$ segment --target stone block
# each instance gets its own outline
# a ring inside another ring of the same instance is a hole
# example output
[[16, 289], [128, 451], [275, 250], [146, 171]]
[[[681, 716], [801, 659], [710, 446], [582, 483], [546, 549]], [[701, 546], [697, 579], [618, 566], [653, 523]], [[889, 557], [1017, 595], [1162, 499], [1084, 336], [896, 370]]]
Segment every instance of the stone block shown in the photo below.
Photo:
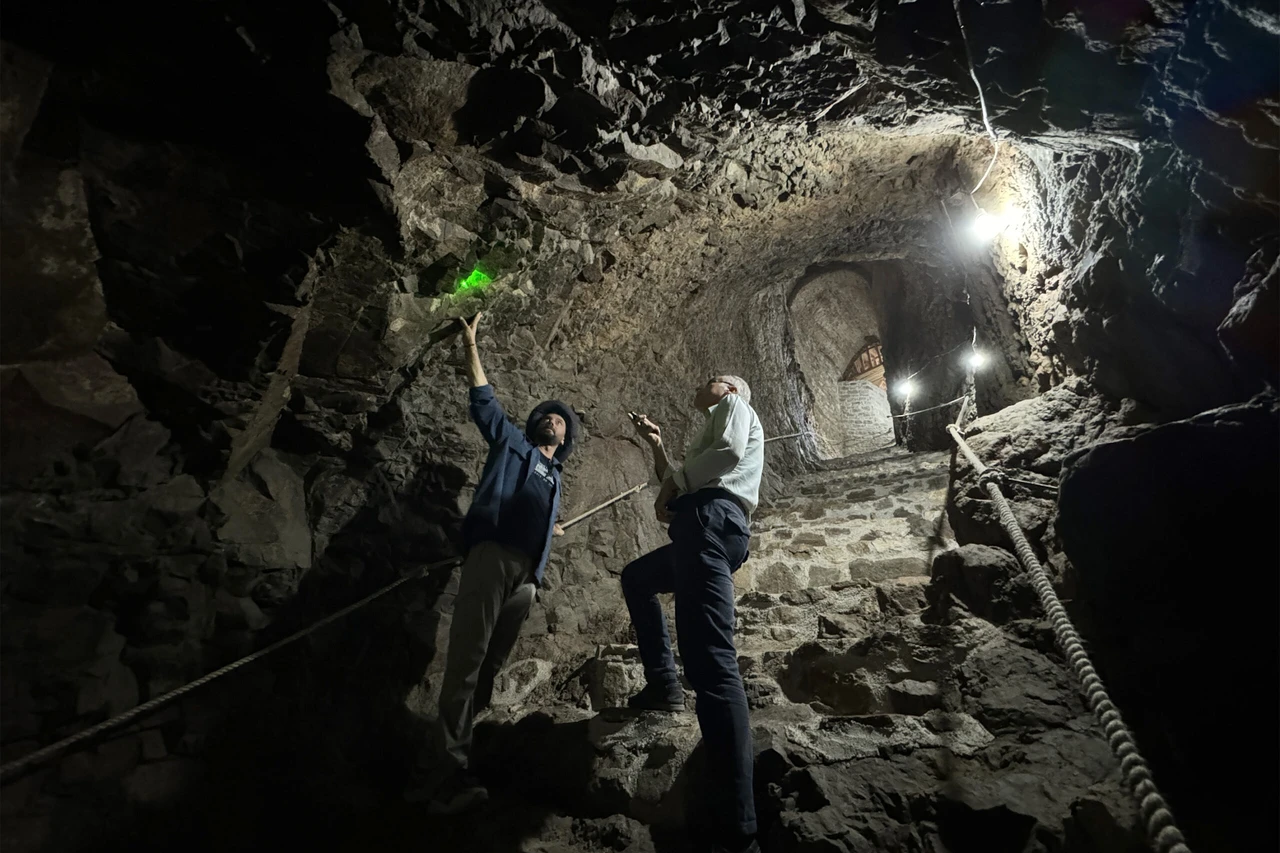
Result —
[[71, 786], [86, 784], [94, 780], [94, 761], [92, 755], [86, 752], [74, 752], [63, 757], [58, 764], [58, 780], [61, 784]]
[[170, 440], [170, 432], [160, 423], [139, 415], [130, 418], [111, 435], [97, 444], [93, 452], [95, 458], [107, 461], [115, 468], [114, 481], [117, 485], [132, 487], [144, 487], [159, 484], [169, 476], [174, 461], [161, 453]]
[[919, 716], [929, 711], [941, 708], [943, 697], [937, 684], [932, 682], [923, 682], [907, 679], [888, 686], [887, 691], [891, 706], [894, 713]]
[[928, 564], [922, 556], [879, 558], [877, 559], [855, 559], [849, 563], [849, 572], [851, 579], [877, 581], [905, 577], [922, 577], [928, 575]]
[[205, 501], [206, 495], [196, 478], [188, 474], [182, 474], [165, 483], [146, 490], [142, 496], [148, 507], [162, 516], [171, 520], [197, 512]]
[[126, 776], [137, 764], [140, 757], [140, 737], [135, 734], [127, 734], [102, 743], [95, 749], [94, 774], [98, 781], [114, 781]]
[[101, 712], [110, 717], [136, 706], [139, 700], [139, 690], [137, 681], [133, 671], [118, 660], [112, 660], [102, 667], [105, 671], [103, 675], [92, 674], [81, 677], [77, 694], [76, 712], [79, 716]]
[[565, 605], [558, 605], [547, 609], [547, 625], [549, 633], [563, 633], [579, 631], [581, 622], [580, 615], [575, 608]]
[[775, 562], [770, 564], [762, 570], [757, 569], [757, 575], [755, 579], [755, 589], [767, 592], [784, 592], [792, 590], [802, 589], [809, 586], [809, 567], [802, 563], [793, 563]]
[[533, 658], [529, 658], [507, 665], [496, 678], [490, 703], [494, 708], [522, 706], [538, 688], [550, 681], [554, 667], [550, 661]]
[[4, 833], [6, 848], [13, 844], [15, 849], [44, 849], [39, 847], [33, 848], [19, 847], [11, 835], [12, 828], [22, 814], [38, 810], [31, 807], [37, 803], [43, 788], [50, 776], [57, 771], [47, 768], [36, 770], [5, 784], [3, 795], [0, 799], [0, 815], [4, 820]]
[[871, 625], [866, 620], [854, 615], [830, 613], [819, 615], [818, 620], [819, 637], [836, 638], [840, 637], [859, 638], [867, 636], [871, 630]]
[[86, 607], [52, 608], [43, 612], [35, 624], [35, 629], [30, 639], [32, 648], [42, 654], [62, 663], [79, 664], [94, 656], [99, 644], [112, 627], [115, 619], [108, 614]]
[[634, 646], [626, 646], [622, 652], [614, 652], [605, 657], [598, 658], [594, 661], [590, 678], [590, 696], [592, 709], [597, 711], [609, 708], [622, 708], [626, 706], [626, 700], [644, 686], [645, 682], [643, 667], [639, 660], [638, 651]]
[[312, 544], [302, 478], [272, 450], [264, 450], [250, 463], [248, 472], [234, 481], [223, 483], [211, 497], [226, 518], [216, 533], [225, 546], [229, 557], [247, 565], [263, 568], [308, 568], [311, 563]]
[[810, 567], [808, 581], [811, 586], [830, 586], [848, 579], [849, 573], [846, 567], [826, 565], [815, 565]]
[[[100, 258], [92, 232], [83, 176], [79, 170], [39, 156], [25, 156], [18, 168], [19, 180], [7, 182], [1, 209], [7, 238], [0, 254], [6, 272], [0, 290], [4, 308], [0, 329], [2, 364], [43, 361], [56, 369], [56, 359], [80, 356], [93, 348], [107, 320], [103, 291], [95, 263]], [[76, 395], [88, 386], [77, 385], [63, 390]]]
[[270, 624], [270, 618], [266, 616], [253, 598], [246, 596], [236, 596], [226, 589], [219, 589], [215, 595], [215, 605], [218, 616], [228, 624], [234, 626], [242, 626], [254, 631], [261, 630]]

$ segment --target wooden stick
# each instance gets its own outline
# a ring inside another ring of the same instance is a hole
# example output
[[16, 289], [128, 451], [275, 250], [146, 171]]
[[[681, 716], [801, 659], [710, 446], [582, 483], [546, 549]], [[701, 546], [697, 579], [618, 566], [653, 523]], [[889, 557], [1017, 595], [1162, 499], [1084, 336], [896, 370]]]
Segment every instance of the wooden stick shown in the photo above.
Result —
[[633, 494], [637, 493], [647, 487], [650, 484], [646, 482], [633, 487], [614, 497], [584, 512], [561, 525], [562, 529], [566, 530], [596, 513]]

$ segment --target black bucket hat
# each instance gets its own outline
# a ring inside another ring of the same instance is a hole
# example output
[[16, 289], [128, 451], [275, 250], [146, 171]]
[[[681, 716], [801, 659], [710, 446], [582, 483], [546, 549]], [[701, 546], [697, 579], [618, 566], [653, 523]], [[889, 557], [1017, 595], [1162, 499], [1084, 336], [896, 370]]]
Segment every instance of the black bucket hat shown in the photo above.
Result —
[[559, 400], [548, 400], [541, 403], [533, 409], [527, 420], [525, 432], [527, 437], [536, 442], [535, 433], [536, 426], [547, 414], [554, 413], [558, 414], [564, 419], [566, 426], [564, 443], [558, 448], [555, 454], [556, 459], [562, 462], [572, 453], [579, 429], [579, 424], [577, 416], [569, 406]]

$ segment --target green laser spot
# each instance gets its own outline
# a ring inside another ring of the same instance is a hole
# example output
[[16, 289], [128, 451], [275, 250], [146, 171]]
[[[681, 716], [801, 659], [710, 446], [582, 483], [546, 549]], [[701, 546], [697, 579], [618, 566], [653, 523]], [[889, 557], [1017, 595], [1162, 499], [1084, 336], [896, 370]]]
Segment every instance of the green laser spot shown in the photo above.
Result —
[[458, 282], [455, 293], [464, 293], [482, 289], [489, 285], [493, 279], [476, 267], [469, 275]]

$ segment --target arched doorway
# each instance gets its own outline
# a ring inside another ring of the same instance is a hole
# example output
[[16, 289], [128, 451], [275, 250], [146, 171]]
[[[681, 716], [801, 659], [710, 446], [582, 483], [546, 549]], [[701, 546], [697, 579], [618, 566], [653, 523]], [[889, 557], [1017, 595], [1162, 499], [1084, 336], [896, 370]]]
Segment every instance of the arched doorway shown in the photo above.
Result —
[[862, 348], [851, 358], [838, 384], [838, 391], [844, 428], [840, 455], [845, 456], [872, 451], [894, 443], [894, 436], [881, 343], [878, 336], [871, 335], [866, 338]]
[[894, 443], [894, 431], [885, 384], [878, 317], [874, 307], [868, 281], [854, 269], [842, 267], [815, 272], [800, 279], [789, 295], [789, 314], [798, 366], [813, 397], [812, 419], [819, 436], [818, 447], [822, 458], [836, 458], [874, 450]]

